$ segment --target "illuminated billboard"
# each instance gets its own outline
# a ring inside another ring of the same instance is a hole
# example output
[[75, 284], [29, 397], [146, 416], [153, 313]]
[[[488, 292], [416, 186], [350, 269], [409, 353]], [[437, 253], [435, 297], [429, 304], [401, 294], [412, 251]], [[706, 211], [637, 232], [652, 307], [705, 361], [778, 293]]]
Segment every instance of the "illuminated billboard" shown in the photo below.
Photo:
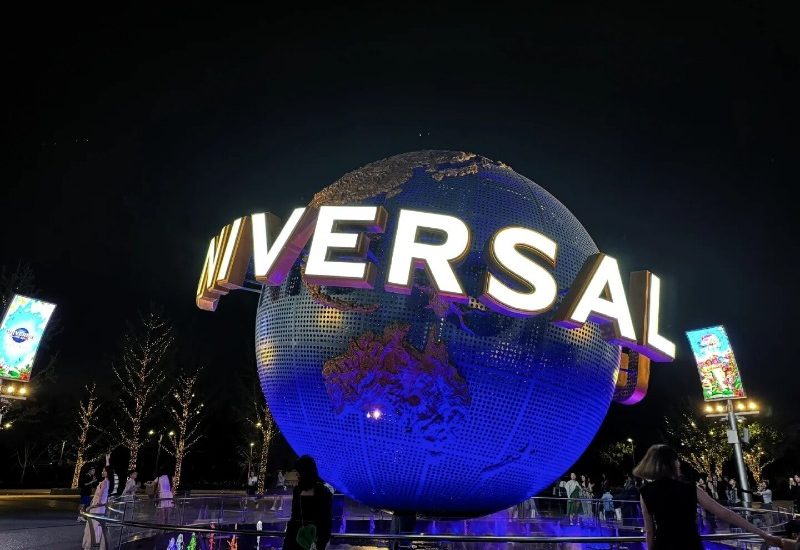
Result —
[[737, 363], [726, 332], [722, 325], [686, 332], [693, 353], [695, 357], [700, 377], [704, 400], [709, 401], [744, 398], [746, 397]]
[[0, 379], [10, 379], [22, 382], [29, 382], [36, 354], [48, 323], [56, 306], [53, 304], [21, 295], [15, 295], [10, 303], [0, 326]]

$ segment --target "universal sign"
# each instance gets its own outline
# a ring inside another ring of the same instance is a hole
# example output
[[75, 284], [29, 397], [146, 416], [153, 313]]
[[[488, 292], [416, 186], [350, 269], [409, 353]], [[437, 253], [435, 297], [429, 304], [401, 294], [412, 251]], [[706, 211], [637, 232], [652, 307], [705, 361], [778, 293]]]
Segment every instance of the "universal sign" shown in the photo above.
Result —
[[[232, 290], [243, 288], [249, 264], [253, 261], [255, 280], [267, 286], [281, 285], [310, 238], [311, 243], [303, 275], [305, 282], [314, 285], [374, 289], [377, 277], [377, 266], [366, 258], [371, 235], [384, 233], [388, 219], [387, 211], [381, 206], [322, 206], [318, 208], [296, 208], [285, 223], [271, 213], [260, 213], [236, 219], [210, 241], [197, 290], [196, 303], [203, 310], [214, 311], [220, 297]], [[600, 324], [606, 341], [633, 349], [655, 361], [671, 361], [675, 355], [675, 344], [658, 333], [660, 282], [657, 276], [647, 271], [631, 273], [627, 299], [617, 261], [607, 254], [599, 253], [588, 258], [555, 313], [553, 323], [572, 330], [590, 321]], [[556, 302], [558, 293], [556, 280], [548, 269], [555, 268], [558, 258], [558, 244], [542, 233], [524, 227], [510, 226], [499, 229], [486, 245], [488, 267], [479, 301], [494, 312], [517, 317], [535, 316], [550, 310]], [[440, 299], [465, 303], [470, 301], [460, 282], [455, 269], [470, 249], [472, 231], [462, 220], [450, 215], [404, 209], [398, 212], [397, 226], [383, 289], [390, 293], [411, 294], [416, 269], [423, 269]], [[437, 243], [424, 242], [420, 237], [425, 234], [438, 236]], [[509, 286], [499, 278], [500, 274], [516, 283], [516, 287]]]

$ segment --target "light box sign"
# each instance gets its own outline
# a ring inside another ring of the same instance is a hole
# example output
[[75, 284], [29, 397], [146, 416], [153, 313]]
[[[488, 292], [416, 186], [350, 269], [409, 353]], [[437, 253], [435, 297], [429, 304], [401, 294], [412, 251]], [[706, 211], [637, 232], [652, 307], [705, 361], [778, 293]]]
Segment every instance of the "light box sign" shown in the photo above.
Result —
[[744, 398], [746, 397], [743, 387], [741, 377], [729, 339], [723, 326], [715, 326], [686, 332], [693, 353], [695, 357], [700, 377], [704, 401], [710, 401]]
[[11, 379], [16, 381], [25, 382], [30, 380], [32, 370], [36, 354], [48, 323], [56, 306], [54, 304], [17, 294], [13, 298], [10, 303], [0, 326], [0, 379]]

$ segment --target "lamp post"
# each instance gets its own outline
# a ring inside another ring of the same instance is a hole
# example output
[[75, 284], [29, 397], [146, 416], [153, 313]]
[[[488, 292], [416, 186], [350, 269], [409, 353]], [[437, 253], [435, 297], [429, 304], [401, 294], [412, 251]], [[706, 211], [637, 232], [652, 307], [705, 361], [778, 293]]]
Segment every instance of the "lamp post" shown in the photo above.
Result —
[[[163, 432], [159, 431], [158, 438], [158, 444], [156, 457], [155, 461], [153, 478], [155, 479], [158, 475], [158, 465], [160, 456], [163, 434]], [[155, 431], [151, 429], [148, 433], [148, 435], [153, 436], [155, 433]]]
[[249, 452], [248, 467], [247, 482], [249, 485], [249, 481], [251, 477], [251, 466], [252, 462], [253, 450], [255, 444], [254, 442], [250, 442], [249, 447]]
[[631, 438], [627, 438], [627, 442], [629, 442], [631, 446], [631, 450], [632, 464], [635, 469], [636, 464], [635, 459], [635, 447], [634, 440]]
[[741, 417], [748, 415], [758, 415], [760, 411], [757, 403], [750, 401], [746, 404], [740, 399], [735, 406], [733, 400], [727, 399], [724, 407], [719, 403], [715, 406], [707, 404], [705, 409], [707, 418], [726, 418], [728, 422], [727, 439], [733, 445], [738, 477], [741, 490], [744, 507], [750, 507], [752, 500], [739, 430], [738, 423], [743, 420]]

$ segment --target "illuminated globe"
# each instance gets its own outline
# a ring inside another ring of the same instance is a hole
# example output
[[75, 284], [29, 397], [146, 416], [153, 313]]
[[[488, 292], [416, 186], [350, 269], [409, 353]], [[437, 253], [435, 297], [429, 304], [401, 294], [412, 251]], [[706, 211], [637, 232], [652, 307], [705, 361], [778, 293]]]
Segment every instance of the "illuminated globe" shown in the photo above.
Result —
[[[374, 291], [312, 286], [302, 280], [304, 253], [281, 286], [263, 288], [256, 315], [256, 350], [261, 386], [278, 425], [296, 453], [315, 456], [323, 478], [341, 492], [372, 507], [437, 516], [477, 516], [512, 506], [548, 487], [582, 454], [602, 423], [613, 395], [620, 348], [604, 341], [596, 324], [569, 331], [551, 324], [553, 309], [539, 316], [522, 319], [491, 312], [474, 299], [480, 294], [487, 268], [484, 247], [498, 228], [515, 225], [537, 230], [559, 243], [555, 275], [561, 299], [587, 258], [599, 250], [578, 220], [554, 196], [507, 166], [476, 155], [449, 151], [423, 151], [394, 156], [349, 173], [313, 197], [311, 205], [382, 205], [390, 215], [385, 233], [372, 239], [369, 252], [379, 271]], [[447, 304], [434, 295], [423, 271], [417, 271], [415, 288], [409, 296], [382, 291], [400, 208], [454, 215], [466, 223], [473, 235], [468, 257], [454, 270], [471, 299], [469, 304]]]

